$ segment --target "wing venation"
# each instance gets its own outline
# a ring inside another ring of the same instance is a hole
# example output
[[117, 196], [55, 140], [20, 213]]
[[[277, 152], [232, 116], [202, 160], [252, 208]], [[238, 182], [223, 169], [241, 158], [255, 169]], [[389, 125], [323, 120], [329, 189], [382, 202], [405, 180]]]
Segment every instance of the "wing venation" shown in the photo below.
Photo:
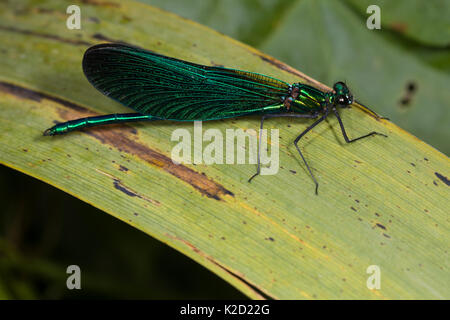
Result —
[[86, 51], [83, 61], [83, 69], [86, 76], [93, 86], [106, 95], [140, 113], [170, 120], [206, 120], [217, 119], [262, 112], [265, 108], [276, 105], [281, 105], [283, 96], [288, 92], [289, 84], [285, 82], [259, 74], [225, 68], [200, 65], [168, 57], [130, 46], [119, 44], [102, 44], [90, 48]]

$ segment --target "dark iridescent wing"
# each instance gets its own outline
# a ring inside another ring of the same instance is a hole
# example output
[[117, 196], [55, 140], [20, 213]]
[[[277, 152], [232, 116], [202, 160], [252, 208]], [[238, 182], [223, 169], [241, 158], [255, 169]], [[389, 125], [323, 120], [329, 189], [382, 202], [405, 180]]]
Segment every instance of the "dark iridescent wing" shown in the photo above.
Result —
[[289, 84], [285, 82], [259, 74], [230, 69], [200, 65], [168, 57], [137, 48], [121, 44], [101, 44], [89, 48], [84, 55], [83, 64], [84, 73], [93, 86], [106, 95], [142, 114], [155, 116], [161, 119], [176, 120], [209, 120], [226, 118], [257, 113], [275, 111], [281, 107], [283, 97], [288, 93]]

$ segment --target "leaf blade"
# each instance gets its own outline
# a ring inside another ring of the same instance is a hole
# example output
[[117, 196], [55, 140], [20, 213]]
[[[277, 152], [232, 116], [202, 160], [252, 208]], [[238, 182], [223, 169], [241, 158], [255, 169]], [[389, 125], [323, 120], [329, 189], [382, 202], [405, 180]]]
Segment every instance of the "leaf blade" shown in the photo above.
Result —
[[[268, 296], [275, 298], [447, 298], [450, 292], [441, 279], [447, 279], [444, 247], [448, 246], [448, 224], [445, 205], [449, 188], [434, 173], [448, 177], [448, 158], [388, 121], [378, 121], [355, 108], [342, 113], [343, 120], [352, 136], [365, 133], [368, 129], [388, 133], [390, 138], [375, 138], [357, 145], [342, 145], [336, 120], [330, 119], [329, 124], [315, 129], [302, 146], [321, 183], [319, 199], [313, 195], [313, 187], [291, 144], [295, 136], [309, 123], [290, 119], [273, 119], [267, 128], [279, 128], [281, 133], [280, 158], [282, 168], [277, 175], [260, 177], [249, 185], [246, 181], [256, 168], [252, 165], [187, 165], [178, 169], [169, 163], [172, 145], [167, 142], [175, 128], [186, 128], [192, 133], [192, 125], [167, 122], [152, 126], [143, 124], [95, 129], [52, 139], [40, 135], [54, 120], [63, 121], [85, 116], [127, 111], [90, 87], [81, 72], [81, 56], [87, 44], [75, 45], [76, 35], [60, 29], [61, 21], [50, 19], [44, 27], [41, 19], [34, 16], [31, 9], [21, 17], [9, 17], [3, 7], [2, 23], [11, 25], [21, 19], [23, 30], [32, 30], [32, 34], [2, 30], [0, 88], [0, 128], [0, 162], [51, 184], [91, 204], [179, 250], [225, 279], [253, 299]], [[126, 1], [117, 2], [119, 7], [84, 6], [83, 11], [100, 18], [102, 25], [85, 25], [81, 40], [91, 43], [99, 32], [110, 39], [123, 39], [162, 53], [206, 64], [213, 58], [215, 63], [274, 76], [288, 82], [300, 81], [303, 75], [287, 66], [248, 47], [201, 26], [153, 8]], [[217, 128], [223, 132], [227, 129], [258, 128], [257, 118], [243, 118], [236, 121], [205, 122], [202, 129]], [[365, 286], [367, 278], [366, 269], [370, 264], [380, 264], [383, 274], [382, 291], [371, 291]], [[60, 2], [48, 1], [42, 5], [56, 14]], [[116, 23], [124, 11], [132, 22]], [[126, 172], [119, 170], [120, 164], [128, 168]]]

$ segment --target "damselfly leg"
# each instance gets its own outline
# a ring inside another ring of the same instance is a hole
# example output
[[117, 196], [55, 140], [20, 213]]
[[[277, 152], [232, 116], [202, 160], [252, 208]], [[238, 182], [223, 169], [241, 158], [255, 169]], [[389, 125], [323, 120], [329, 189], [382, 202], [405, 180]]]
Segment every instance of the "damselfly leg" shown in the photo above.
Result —
[[[262, 132], [264, 120], [268, 118], [282, 117], [305, 118], [309, 118], [313, 119], [318, 117], [319, 113], [309, 114], [302, 114], [286, 113], [282, 113], [280, 114], [267, 114], [262, 116], [261, 120], [259, 136], [258, 150], [257, 161], [257, 171], [254, 175], [249, 178], [248, 182], [252, 182], [250, 181], [255, 177], [260, 174], [260, 158], [261, 148]], [[300, 151], [296, 144], [297, 149], [299, 150], [300, 154], [308, 169], [313, 179], [317, 186], [317, 183], [306, 161]], [[310, 127], [305, 130], [300, 136], [300, 137], [300, 139], [303, 134], [307, 132], [313, 127], [320, 121], [315, 121], [317, 122]], [[299, 138], [299, 137], [297, 137], [296, 142]]]
[[387, 135], [377, 132], [373, 131], [367, 134], [353, 139], [349, 139], [348, 137], [342, 121], [340, 117], [339, 113], [336, 108], [333, 108], [333, 110], [337, 118], [344, 138], [347, 143], [351, 143], [364, 138], [375, 135], [380, 135], [386, 137], [387, 137]]

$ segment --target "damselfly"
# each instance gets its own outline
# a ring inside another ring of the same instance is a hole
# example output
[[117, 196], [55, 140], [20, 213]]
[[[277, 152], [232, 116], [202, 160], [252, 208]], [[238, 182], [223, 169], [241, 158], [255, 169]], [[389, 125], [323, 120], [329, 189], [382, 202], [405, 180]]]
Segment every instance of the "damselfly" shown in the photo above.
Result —
[[[205, 66], [165, 56], [138, 48], [122, 44], [101, 44], [89, 48], [85, 53], [83, 60], [83, 69], [87, 78], [94, 87], [107, 96], [138, 112], [139, 113], [114, 114], [77, 119], [58, 124], [46, 130], [43, 135], [58, 135], [82, 128], [107, 124], [137, 121], [171, 120], [178, 121], [216, 120], [251, 115], [261, 115], [257, 171], [248, 181], [250, 181], [260, 173], [261, 136], [264, 120], [268, 118], [279, 117], [312, 118], [317, 119], [294, 140], [294, 144], [315, 184], [315, 192], [318, 193], [318, 183], [298, 145], [301, 138], [313, 128], [327, 118], [329, 114], [334, 113], [338, 120], [345, 142], [350, 143], [374, 135], [386, 135], [373, 131], [367, 134], [353, 139], [349, 139], [337, 108], [345, 108], [353, 103], [353, 96], [344, 82], [335, 83], [332, 91], [324, 92], [312, 86], [300, 83], [290, 84], [280, 80], [260, 74], [214, 66]], [[357, 103], [357, 106], [379, 119], [383, 118], [365, 106]]]

